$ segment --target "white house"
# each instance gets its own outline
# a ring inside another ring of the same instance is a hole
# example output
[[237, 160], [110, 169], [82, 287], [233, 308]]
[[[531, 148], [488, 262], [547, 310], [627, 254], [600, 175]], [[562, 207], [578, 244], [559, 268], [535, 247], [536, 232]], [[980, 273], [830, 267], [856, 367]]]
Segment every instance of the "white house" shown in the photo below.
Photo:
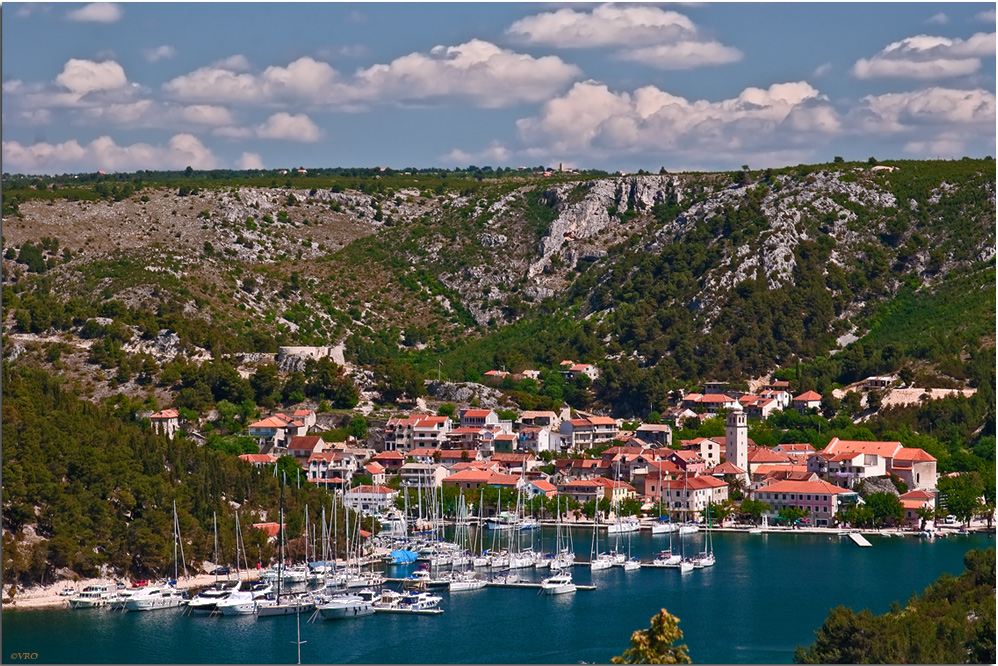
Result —
[[154, 431], [159, 434], [165, 434], [168, 438], [172, 439], [179, 428], [180, 419], [178, 410], [172, 409], [167, 409], [154, 413], [149, 417]]
[[345, 507], [368, 515], [376, 513], [386, 512], [392, 508], [395, 500], [399, 494], [398, 490], [378, 485], [361, 485], [345, 491], [342, 496], [342, 502]]

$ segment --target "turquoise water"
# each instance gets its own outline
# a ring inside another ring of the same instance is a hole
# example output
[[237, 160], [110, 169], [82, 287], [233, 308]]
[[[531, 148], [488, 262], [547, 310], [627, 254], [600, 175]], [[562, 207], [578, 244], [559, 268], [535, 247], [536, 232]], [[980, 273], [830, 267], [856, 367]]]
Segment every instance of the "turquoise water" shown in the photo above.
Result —
[[[585, 567], [575, 567], [576, 583], [594, 583], [598, 590], [545, 598], [530, 590], [488, 588], [474, 592], [442, 593], [444, 614], [437, 616], [376, 615], [348, 621], [301, 623], [302, 663], [604, 663], [627, 648], [632, 631], [648, 627], [651, 616], [663, 607], [678, 617], [694, 663], [790, 663], [796, 645], [809, 644], [831, 607], [841, 604], [882, 614], [895, 599], [903, 604], [944, 572], [959, 575], [966, 550], [994, 545], [993, 535], [955, 536], [931, 543], [911, 538], [870, 537], [873, 548], [859, 548], [846, 538], [808, 534], [714, 534], [716, 566], [682, 575], [671, 569], [646, 569], [626, 573], [618, 568], [592, 573]], [[296, 663], [296, 623], [294, 617], [193, 617], [169, 610], [146, 613], [53, 610], [3, 612], [3, 663], [14, 663], [14, 653], [38, 653], [37, 663]], [[668, 536], [642, 534], [633, 536], [632, 555], [647, 558], [668, 545]], [[574, 547], [582, 560], [589, 557], [591, 530], [576, 530]], [[699, 550], [703, 535], [685, 539], [686, 543]], [[412, 566], [392, 568], [391, 575], [405, 575]], [[544, 531], [543, 541], [549, 550], [554, 534]], [[542, 577], [528, 569], [524, 575]]]

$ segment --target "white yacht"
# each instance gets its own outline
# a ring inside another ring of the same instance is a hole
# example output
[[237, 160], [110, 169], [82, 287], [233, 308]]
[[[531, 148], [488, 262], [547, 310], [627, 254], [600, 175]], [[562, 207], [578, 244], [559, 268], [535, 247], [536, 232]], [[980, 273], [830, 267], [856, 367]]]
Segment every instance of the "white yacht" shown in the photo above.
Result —
[[577, 589], [576, 585], [573, 581], [571, 573], [558, 573], [542, 581], [540, 590], [542, 594], [548, 595], [552, 595], [568, 593], [574, 593]]
[[117, 586], [113, 584], [96, 584], [87, 586], [84, 590], [77, 595], [70, 598], [69, 603], [73, 609], [77, 609], [101, 607], [109, 605], [113, 600], [118, 592]]
[[334, 596], [330, 599], [316, 605], [316, 609], [325, 620], [343, 619], [374, 614], [373, 603], [377, 595], [373, 590], [366, 588], [354, 593]]
[[484, 588], [486, 585], [486, 581], [476, 577], [473, 571], [467, 571], [463, 573], [457, 573], [452, 576], [449, 582], [449, 589], [451, 592], [460, 591], [470, 591]]
[[304, 594], [296, 594], [279, 598], [275, 595], [268, 595], [263, 599], [259, 600], [256, 607], [256, 612], [259, 617], [265, 617], [285, 615], [292, 615], [315, 610], [315, 601], [311, 596]]
[[246, 581], [227, 598], [217, 603], [216, 610], [224, 615], [238, 615], [255, 614], [258, 602], [264, 599], [272, 590], [272, 586], [266, 583]]
[[124, 602], [124, 610], [129, 611], [144, 611], [179, 607], [186, 601], [184, 593], [169, 585], [165, 586], [154, 585], [138, 589]]
[[228, 585], [222, 583], [217, 586], [214, 586], [204, 590], [188, 602], [188, 608], [192, 613], [200, 615], [208, 615], [214, 613], [217, 609], [217, 604], [222, 601], [228, 598], [237, 587], [238, 583]]

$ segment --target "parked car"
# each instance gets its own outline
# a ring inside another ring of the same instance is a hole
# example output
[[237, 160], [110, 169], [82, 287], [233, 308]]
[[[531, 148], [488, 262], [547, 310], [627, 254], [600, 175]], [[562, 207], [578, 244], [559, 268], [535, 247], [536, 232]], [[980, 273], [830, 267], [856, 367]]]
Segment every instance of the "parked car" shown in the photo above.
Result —
[[132, 587], [136, 588], [140, 588], [148, 586], [149, 582], [147, 579], [140, 579], [133, 582]]
[[76, 595], [76, 590], [72, 588], [65, 588], [60, 591], [59, 595], [64, 597], [68, 597]]

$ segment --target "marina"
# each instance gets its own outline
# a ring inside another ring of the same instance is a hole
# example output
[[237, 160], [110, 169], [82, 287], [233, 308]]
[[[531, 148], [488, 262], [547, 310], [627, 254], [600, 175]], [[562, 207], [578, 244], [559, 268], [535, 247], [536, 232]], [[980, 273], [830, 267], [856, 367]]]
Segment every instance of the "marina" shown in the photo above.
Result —
[[[687, 573], [645, 566], [628, 573], [620, 566], [592, 573], [584, 561], [568, 569], [578, 590], [588, 594], [540, 594], [540, 586], [551, 571], [533, 568], [516, 570], [517, 582], [489, 584], [473, 593], [430, 592], [442, 601], [420, 610], [440, 612], [361, 612], [345, 621], [327, 622], [312, 611], [300, 613], [303, 663], [545, 663], [606, 662], [626, 649], [631, 632], [647, 626], [650, 617], [662, 607], [679, 617], [693, 661], [719, 663], [789, 663], [796, 645], [810, 643], [831, 607], [841, 604], [883, 613], [894, 600], [902, 602], [944, 573], [959, 574], [965, 551], [994, 544], [993, 534], [952, 535], [936, 540], [866, 535], [872, 547], [862, 549], [835, 533], [786, 532], [735, 533], [710, 531], [716, 565]], [[229, 663], [294, 662], [295, 617], [194, 615], [177, 608], [154, 613], [122, 613], [99, 608], [79, 611], [55, 610], [4, 613], [4, 652], [35, 651], [46, 661], [73, 663], [155, 663], [162, 662]], [[649, 564], [668, 546], [669, 536], [643, 531], [632, 536], [632, 555]], [[386, 565], [388, 580], [406, 580], [420, 564]], [[589, 550], [592, 527], [578, 527], [574, 539], [577, 551]], [[688, 553], [704, 552], [705, 532], [684, 537]], [[553, 528], [538, 529], [537, 539], [550, 547], [556, 542]], [[716, 632], [723, 619], [726, 627], [723, 641]], [[417, 629], [421, 640], [410, 640]], [[450, 640], [459, 631], [463, 640]], [[493, 577], [479, 571], [482, 580]]]

